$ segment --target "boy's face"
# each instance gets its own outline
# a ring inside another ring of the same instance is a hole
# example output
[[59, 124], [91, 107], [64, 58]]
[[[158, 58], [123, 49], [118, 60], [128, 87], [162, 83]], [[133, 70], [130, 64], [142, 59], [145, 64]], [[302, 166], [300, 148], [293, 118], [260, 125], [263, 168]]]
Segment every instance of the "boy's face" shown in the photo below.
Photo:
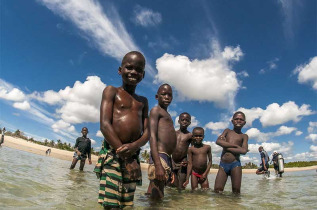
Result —
[[144, 58], [136, 54], [131, 54], [127, 56], [126, 57], [123, 61], [121, 66], [119, 67], [118, 72], [122, 77], [122, 79], [125, 84], [132, 85], [137, 85], [144, 77], [145, 73], [144, 69], [145, 67], [145, 63]]
[[88, 132], [88, 129], [87, 128], [83, 128], [81, 132], [83, 136], [87, 136]]
[[200, 144], [201, 144], [204, 138], [204, 130], [200, 129], [194, 129], [193, 133], [192, 138], [194, 141], [194, 143], [199, 145]]
[[167, 108], [170, 104], [172, 102], [173, 96], [172, 90], [170, 86], [168, 85], [163, 85], [165, 86], [161, 86], [158, 91], [156, 95], [156, 98], [158, 101], [159, 106]]
[[234, 127], [237, 128], [241, 128], [246, 124], [245, 117], [241, 114], [240, 113], [235, 115], [234, 114], [232, 121], [231, 121]]
[[179, 123], [181, 128], [187, 128], [191, 123], [191, 117], [187, 114], [181, 114], [179, 117], [178, 123]]

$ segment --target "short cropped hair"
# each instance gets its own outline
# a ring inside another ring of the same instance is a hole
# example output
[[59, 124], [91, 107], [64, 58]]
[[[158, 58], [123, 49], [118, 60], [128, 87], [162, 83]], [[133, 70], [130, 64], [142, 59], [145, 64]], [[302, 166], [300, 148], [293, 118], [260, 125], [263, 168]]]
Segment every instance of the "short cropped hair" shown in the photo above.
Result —
[[188, 112], [184, 112], [179, 115], [179, 116], [187, 114], [185, 115], [189, 115], [190, 119], [191, 117], [191, 116]]
[[144, 66], [145, 64], [145, 58], [143, 54], [141, 52], [137, 51], [130, 51], [132, 52], [128, 52], [123, 58], [121, 63], [121, 67], [123, 65], [125, 60], [126, 60], [128, 56], [133, 55], [137, 55], [142, 57], [144, 61]]
[[195, 130], [202, 130], [204, 133], [204, 129], [201, 127], [196, 127], [193, 129], [193, 133]]
[[246, 118], [245, 114], [241, 111], [238, 111], [233, 114], [233, 119], [236, 115], [240, 114], [243, 115], [244, 118], [246, 119]]
[[157, 91], [157, 94], [161, 88], [161, 87], [166, 86], [168, 86], [172, 89], [171, 85], [170, 85], [166, 83], [165, 83], [161, 85], [160, 86]]

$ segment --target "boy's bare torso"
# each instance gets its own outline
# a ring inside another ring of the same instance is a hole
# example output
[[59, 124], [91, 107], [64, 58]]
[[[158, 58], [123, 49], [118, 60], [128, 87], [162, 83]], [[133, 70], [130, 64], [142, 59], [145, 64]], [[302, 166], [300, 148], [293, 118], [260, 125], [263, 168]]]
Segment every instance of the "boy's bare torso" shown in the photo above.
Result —
[[160, 107], [156, 107], [159, 113], [158, 130], [157, 134], [158, 142], [157, 141], [158, 152], [164, 152], [168, 154], [169, 155], [171, 155], [175, 149], [176, 145], [176, 133], [174, 128], [173, 121], [169, 113]]
[[201, 174], [205, 172], [207, 168], [208, 158], [208, 153], [211, 148], [209, 145], [203, 145], [203, 146], [198, 148], [193, 146], [189, 148], [191, 153], [192, 153], [192, 170], [196, 172], [197, 173]]
[[192, 136], [192, 135], [190, 132], [186, 133], [184, 133], [179, 130], [177, 132], [176, 130], [177, 142], [176, 147], [173, 153], [172, 157], [174, 161], [174, 162], [178, 163], [182, 161], [186, 156], [187, 158], [188, 147], [189, 149], [190, 140]]
[[[232, 130], [228, 129], [228, 131], [225, 137], [227, 142], [230, 143], [237, 145], [241, 147], [242, 147], [243, 141], [243, 136], [247, 134], [239, 134]], [[225, 163], [229, 163], [233, 162], [237, 160], [238, 162], [240, 159], [240, 155], [234, 154], [228, 151], [224, 148], [222, 152], [221, 159], [221, 161]]]
[[143, 131], [143, 121], [145, 117], [143, 113], [143, 110], [146, 102], [146, 98], [135, 94], [132, 96], [127, 92], [120, 87], [116, 89], [116, 94], [114, 99], [112, 124], [115, 132], [123, 144], [124, 143], [130, 143], [140, 138]]

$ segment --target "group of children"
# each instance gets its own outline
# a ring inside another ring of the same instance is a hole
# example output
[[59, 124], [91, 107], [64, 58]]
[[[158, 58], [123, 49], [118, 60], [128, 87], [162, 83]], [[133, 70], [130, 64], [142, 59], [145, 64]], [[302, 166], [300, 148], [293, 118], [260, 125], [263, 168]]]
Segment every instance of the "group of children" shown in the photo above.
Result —
[[[179, 116], [180, 129], [175, 132], [173, 121], [167, 110], [173, 99], [172, 87], [167, 83], [160, 86], [155, 97], [158, 102], [157, 106], [153, 107], [148, 117], [149, 108], [147, 98], [135, 94], [136, 85], [144, 78], [145, 58], [140, 52], [133, 51], [126, 54], [123, 59], [118, 71], [122, 78], [122, 87], [107, 86], [103, 91], [100, 112], [100, 128], [105, 138], [100, 152], [98, 161], [94, 170], [100, 180], [100, 185], [98, 202], [106, 208], [120, 208], [133, 205], [134, 194], [137, 184], [141, 184], [142, 178], [139, 158], [140, 148], [150, 140], [150, 146], [151, 150], [148, 171], [148, 177], [150, 181], [147, 193], [153, 198], [162, 198], [164, 194], [164, 188], [167, 184], [183, 190], [188, 184], [190, 176], [192, 189], [196, 189], [199, 183], [202, 188], [209, 188], [208, 177], [212, 162], [211, 147], [203, 143], [204, 135], [204, 129], [200, 127], [194, 128], [191, 134], [187, 129], [191, 122], [191, 115], [185, 112]], [[248, 152], [248, 136], [240, 131], [246, 122], [243, 112], [236, 112], [232, 117], [233, 130], [227, 129], [218, 137], [216, 143], [224, 148], [221, 157], [220, 166], [215, 183], [215, 192], [222, 192], [229, 175], [231, 176], [233, 192], [240, 193], [242, 171], [239, 156]]]

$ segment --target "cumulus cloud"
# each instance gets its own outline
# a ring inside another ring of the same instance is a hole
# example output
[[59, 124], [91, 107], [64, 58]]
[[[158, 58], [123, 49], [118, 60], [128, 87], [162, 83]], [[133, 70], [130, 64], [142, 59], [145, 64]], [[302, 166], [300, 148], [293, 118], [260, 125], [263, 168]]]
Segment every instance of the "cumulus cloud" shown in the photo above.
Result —
[[295, 156], [289, 156], [285, 158], [285, 159], [293, 161], [306, 161], [315, 160], [317, 157], [317, 153], [315, 152], [302, 152], [304, 153], [300, 153], [293, 155]]
[[99, 129], [96, 134], [97, 137], [105, 138], [104, 137], [101, 131]]
[[223, 148], [219, 146], [213, 141], [204, 141], [204, 144], [210, 145], [211, 147], [212, 153], [219, 154], [221, 151], [222, 153]]
[[27, 101], [23, 101], [25, 102], [16, 102], [13, 104], [13, 108], [14, 107], [18, 109], [25, 110], [29, 110], [31, 108], [29, 102]]
[[260, 108], [254, 108], [248, 109], [240, 107], [240, 108], [236, 110], [242, 111], [245, 114], [246, 118], [246, 123], [245, 127], [249, 127], [253, 125], [252, 124], [255, 119], [259, 119], [262, 115], [264, 110]]
[[314, 134], [312, 133], [307, 136], [305, 138], [312, 141], [313, 143], [317, 143], [317, 134]]
[[285, 153], [287, 154], [291, 152], [294, 144], [292, 141], [290, 141], [286, 142], [279, 143], [273, 142], [265, 142], [261, 144], [250, 144], [248, 145], [249, 153], [259, 153], [258, 150], [259, 147], [262, 146], [263, 146], [264, 150], [270, 153], [271, 153], [274, 151], [276, 151], [280, 153]]
[[134, 9], [134, 22], [138, 25], [144, 26], [145, 27], [150, 26], [154, 26], [160, 24], [162, 20], [162, 18], [161, 14], [150, 9], [143, 7], [139, 5], [136, 5]]
[[264, 68], [259, 71], [260, 74], [264, 74], [268, 72], [270, 70], [276, 69], [277, 67], [277, 63], [279, 60], [279, 58], [275, 58], [267, 62], [267, 64], [268, 66]]
[[66, 130], [70, 132], [74, 132], [75, 131], [75, 127], [69, 123], [62, 121], [64, 120], [60, 120], [56, 122], [51, 126], [54, 131], [55, 132], [59, 132], [61, 130]]
[[317, 132], [317, 122], [309, 122], [309, 127], [307, 129], [308, 133], [310, 133]]
[[302, 135], [304, 133], [301, 131], [296, 131], [295, 135], [298, 136]]
[[205, 126], [204, 125], [205, 129], [209, 129], [212, 130], [212, 134], [216, 135], [220, 135], [224, 129], [228, 128], [229, 126], [229, 122], [211, 122], [207, 123]]
[[0, 98], [2, 98], [6, 100], [13, 101], [22, 101], [26, 98], [24, 93], [19, 89], [15, 87], [14, 87], [10, 84], [1, 79], [0, 80]]
[[317, 146], [311, 145], [310, 147], [310, 151], [317, 153]]
[[202, 60], [195, 59], [191, 61], [188, 57], [181, 55], [174, 55], [166, 53], [161, 57], [156, 60], [156, 65], [158, 72], [156, 76], [156, 82], [165, 82], [170, 84], [174, 87], [178, 94], [180, 99], [187, 100], [209, 101], [223, 107], [232, 108], [234, 107], [234, 98], [240, 86], [237, 77], [230, 64], [234, 61], [239, 61], [243, 54], [243, 53], [239, 46], [235, 48], [231, 47], [225, 47], [224, 51], [221, 52], [218, 42], [214, 41], [212, 47], [212, 52], [210, 58]]
[[263, 142], [267, 141], [272, 138], [274, 137], [291, 134], [292, 132], [296, 132], [297, 130], [297, 128], [293, 127], [281, 126], [276, 132], [272, 132], [264, 133], [260, 131], [260, 130], [256, 128], [252, 128], [246, 131], [246, 133], [249, 137], [249, 139], [253, 139], [257, 141], [258, 142]]
[[293, 72], [294, 74], [298, 74], [298, 82], [302, 84], [306, 83], [307, 84], [311, 84], [313, 88], [313, 89], [317, 90], [317, 56], [316, 56], [312, 58], [311, 58], [308, 64], [304, 64], [297, 67]]
[[279, 104], [275, 103], [271, 104], [264, 110], [262, 115], [260, 119], [260, 121], [264, 127], [268, 126], [272, 126], [282, 124], [291, 121], [297, 122], [301, 120], [302, 116], [308, 116], [314, 114], [315, 112], [311, 110], [309, 105], [304, 104], [300, 107], [293, 102], [294, 101], [289, 101], [280, 106]]

